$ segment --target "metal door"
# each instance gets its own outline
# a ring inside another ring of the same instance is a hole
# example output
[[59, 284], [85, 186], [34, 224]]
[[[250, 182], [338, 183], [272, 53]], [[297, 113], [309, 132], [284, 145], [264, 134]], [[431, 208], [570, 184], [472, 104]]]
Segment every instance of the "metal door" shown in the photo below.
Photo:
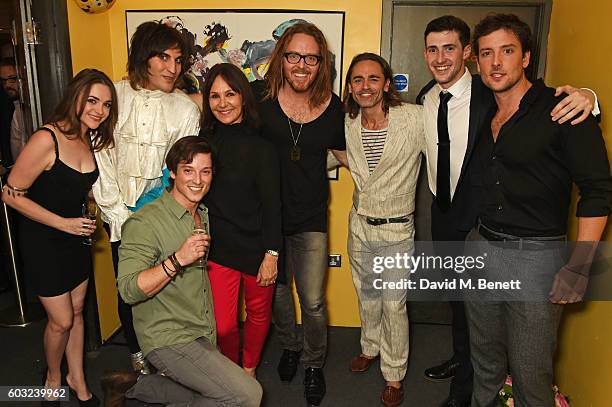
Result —
[[[416, 96], [422, 87], [432, 79], [423, 58], [424, 40], [423, 34], [428, 22], [441, 15], [454, 15], [466, 21], [471, 28], [486, 15], [490, 13], [514, 13], [531, 27], [534, 38], [534, 50], [532, 54], [529, 74], [530, 78], [543, 77], [545, 67], [545, 50], [550, 10], [549, 2], [541, 1], [523, 1], [519, 2], [499, 1], [480, 2], [468, 1], [419, 1], [385, 0], [383, 4], [383, 25], [381, 49], [382, 55], [389, 61], [394, 73], [409, 73], [409, 85], [407, 91], [402, 93], [402, 97], [406, 101], [414, 102]], [[468, 67], [472, 72], [476, 72], [475, 63], [469, 62]]]

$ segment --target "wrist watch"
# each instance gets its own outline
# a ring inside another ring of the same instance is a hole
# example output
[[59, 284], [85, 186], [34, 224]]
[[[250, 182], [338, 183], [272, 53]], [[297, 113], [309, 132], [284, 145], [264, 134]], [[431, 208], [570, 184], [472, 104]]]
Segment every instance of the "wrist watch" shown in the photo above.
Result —
[[268, 254], [275, 257], [279, 257], [279, 252], [271, 249], [267, 249], [269, 250], [266, 250], [266, 254]]

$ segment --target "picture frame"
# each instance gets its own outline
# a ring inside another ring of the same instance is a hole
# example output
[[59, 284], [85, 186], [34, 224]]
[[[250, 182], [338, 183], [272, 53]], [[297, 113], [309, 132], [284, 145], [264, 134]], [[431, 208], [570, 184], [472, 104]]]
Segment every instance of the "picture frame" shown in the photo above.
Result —
[[300, 22], [310, 22], [318, 26], [326, 37], [333, 62], [334, 78], [333, 91], [341, 96], [342, 84], [342, 68], [345, 13], [341, 11], [283, 10], [225, 10], [213, 9], [191, 10], [168, 9], [166, 10], [126, 10], [126, 30], [129, 49], [129, 40], [139, 25], [147, 21], [161, 21], [179, 30], [193, 38], [196, 49], [196, 57], [189, 76], [193, 82], [194, 92], [202, 88], [207, 72], [214, 64], [221, 62], [229, 62], [240, 67], [250, 81], [263, 78], [267, 69], [267, 62], [277, 40], [287, 27]]

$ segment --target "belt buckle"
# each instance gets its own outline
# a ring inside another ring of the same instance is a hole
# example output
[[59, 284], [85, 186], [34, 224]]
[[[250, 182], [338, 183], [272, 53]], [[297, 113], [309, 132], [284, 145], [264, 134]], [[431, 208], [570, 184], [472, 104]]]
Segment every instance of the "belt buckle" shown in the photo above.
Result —
[[377, 226], [382, 225], [388, 223], [388, 220], [386, 219], [374, 218], [368, 218], [370, 217], [366, 218], [367, 223], [373, 226]]

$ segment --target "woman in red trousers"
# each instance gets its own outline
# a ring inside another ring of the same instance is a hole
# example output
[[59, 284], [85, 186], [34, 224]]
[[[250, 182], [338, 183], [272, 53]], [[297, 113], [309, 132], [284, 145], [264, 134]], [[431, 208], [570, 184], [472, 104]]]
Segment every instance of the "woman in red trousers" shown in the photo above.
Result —
[[278, 254], [282, 243], [279, 164], [274, 147], [258, 135], [259, 121], [254, 97], [247, 79], [240, 69], [230, 64], [219, 64], [210, 69], [204, 88], [200, 135], [212, 144], [215, 157], [215, 171], [211, 189], [203, 201], [209, 210], [211, 242], [208, 265], [209, 276], [212, 288], [218, 335], [218, 344], [221, 352], [234, 362], [239, 363], [239, 339], [237, 318], [239, 289], [242, 282], [246, 308], [242, 361], [243, 369], [254, 377], [268, 331], [271, 317], [271, 306], [276, 279]]

